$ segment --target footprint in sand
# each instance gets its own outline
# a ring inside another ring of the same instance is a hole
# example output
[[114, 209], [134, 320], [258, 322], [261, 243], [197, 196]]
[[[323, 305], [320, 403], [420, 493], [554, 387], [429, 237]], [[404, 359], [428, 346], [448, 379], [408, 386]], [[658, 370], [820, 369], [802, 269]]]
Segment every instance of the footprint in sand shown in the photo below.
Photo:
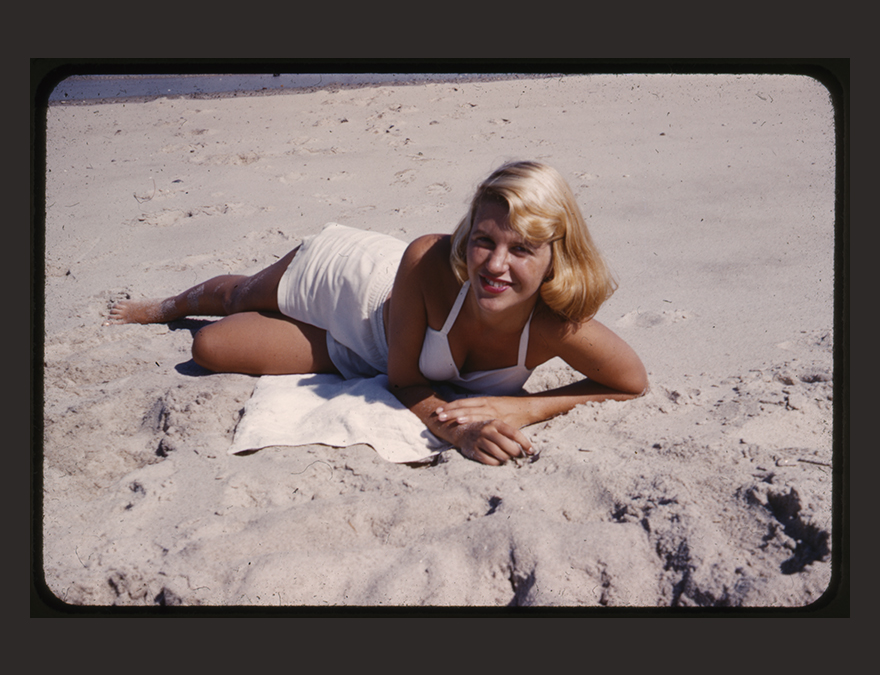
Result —
[[195, 153], [202, 150], [206, 145], [203, 143], [188, 143], [184, 144], [171, 144], [164, 146], [159, 151], [166, 154], [176, 154], [184, 156]]
[[691, 318], [692, 313], [684, 310], [674, 310], [652, 311], [633, 310], [617, 320], [616, 325], [623, 327], [629, 327], [648, 328], [656, 326], [677, 323]]
[[573, 172], [573, 176], [577, 179], [578, 183], [577, 184], [578, 187], [590, 187], [590, 183], [595, 182], [599, 177], [599, 175], [585, 172]]
[[358, 207], [342, 211], [341, 216], [344, 218], [351, 218], [359, 216], [375, 210], [378, 208], [374, 205], [366, 205], [364, 206]]
[[284, 184], [290, 184], [301, 181], [307, 178], [306, 174], [301, 173], [297, 172], [292, 172], [279, 177], [279, 181]]
[[428, 194], [433, 195], [438, 195], [448, 193], [452, 190], [445, 182], [435, 183], [427, 187]]
[[303, 155], [336, 155], [343, 151], [334, 145], [330, 147], [320, 148], [309, 148], [303, 147], [298, 150], [297, 153]]
[[271, 228], [267, 229], [249, 232], [242, 237], [247, 241], [256, 241], [277, 244], [286, 243], [294, 239], [278, 228]]
[[398, 183], [406, 185], [412, 182], [415, 178], [415, 171], [412, 169], [407, 169], [395, 173], [395, 179], [394, 183]]
[[217, 255], [199, 254], [145, 262], [140, 265], [139, 269], [144, 272], [161, 271], [184, 271], [192, 269], [201, 269], [208, 265], [223, 265], [223, 263], [217, 263]]
[[149, 214], [145, 214], [137, 218], [135, 222], [157, 227], [167, 227], [172, 226], [183, 220], [193, 217], [194, 211], [185, 210], [171, 210], [165, 209], [161, 211]]
[[249, 165], [259, 160], [261, 156], [254, 152], [253, 151], [238, 153], [212, 155], [205, 157], [191, 157], [190, 161], [197, 164], [206, 164], [220, 166]]
[[231, 211], [243, 205], [240, 204], [224, 204], [212, 206], [200, 207], [188, 209], [164, 209], [155, 213], [144, 214], [136, 219], [134, 223], [144, 223], [151, 226], [160, 227], [167, 227], [175, 225], [182, 222], [187, 222], [196, 217], [205, 215], [209, 216], [226, 214]]
[[319, 193], [321, 192], [311, 195], [314, 199], [323, 204], [330, 206], [336, 206], [343, 204], [350, 203], [348, 198], [337, 193]]
[[[140, 203], [159, 201], [177, 196], [178, 194], [187, 192], [186, 188], [182, 187], [178, 187], [174, 189], [165, 189], [157, 187], [154, 180], [152, 186], [148, 189], [139, 190], [133, 193], [136, 200]], [[177, 179], [171, 182], [178, 184], [184, 183], [181, 179]]]

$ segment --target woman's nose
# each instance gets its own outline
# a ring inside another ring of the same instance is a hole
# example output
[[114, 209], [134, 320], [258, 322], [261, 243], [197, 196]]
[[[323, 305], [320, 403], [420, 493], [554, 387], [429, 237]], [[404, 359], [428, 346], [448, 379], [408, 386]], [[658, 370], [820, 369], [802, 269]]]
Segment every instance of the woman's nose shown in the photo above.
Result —
[[487, 269], [493, 273], [501, 273], [507, 270], [508, 264], [508, 252], [506, 248], [498, 245], [492, 252], [487, 263]]

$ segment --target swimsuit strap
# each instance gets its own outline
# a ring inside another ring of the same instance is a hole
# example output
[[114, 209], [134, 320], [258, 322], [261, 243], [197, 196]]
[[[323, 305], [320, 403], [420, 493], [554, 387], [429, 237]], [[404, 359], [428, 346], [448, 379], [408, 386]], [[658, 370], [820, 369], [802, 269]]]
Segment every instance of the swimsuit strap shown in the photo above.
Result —
[[[466, 297], [470, 284], [469, 279], [464, 283], [440, 332], [442, 334], [448, 338], [448, 334], [455, 322]], [[529, 340], [530, 324], [537, 306], [536, 305], [529, 317], [521, 334], [518, 353], [518, 366], [525, 367], [525, 363], [527, 354]]]
[[465, 299], [470, 283], [468, 279], [464, 283], [446, 320], [440, 332], [441, 334], [446, 335], [448, 334], [455, 322]]
[[529, 339], [530, 324], [534, 314], [535, 309], [534, 307], [521, 334], [518, 356], [518, 366], [525, 367], [526, 358], [527, 354]]

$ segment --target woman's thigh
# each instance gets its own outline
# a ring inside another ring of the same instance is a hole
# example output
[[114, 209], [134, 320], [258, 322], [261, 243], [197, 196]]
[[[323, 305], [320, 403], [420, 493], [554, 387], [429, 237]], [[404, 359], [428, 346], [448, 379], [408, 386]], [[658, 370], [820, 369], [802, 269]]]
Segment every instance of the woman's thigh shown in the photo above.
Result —
[[258, 375], [275, 374], [338, 373], [329, 356], [326, 344], [326, 331], [276, 313], [262, 312], [244, 312], [228, 316], [203, 328], [196, 333], [192, 348], [194, 360], [200, 365], [215, 372], [232, 372]]
[[251, 276], [245, 278], [230, 289], [226, 303], [226, 309], [228, 314], [251, 311], [278, 311], [277, 293], [280, 280], [290, 265], [300, 247], [298, 246], [273, 264]]

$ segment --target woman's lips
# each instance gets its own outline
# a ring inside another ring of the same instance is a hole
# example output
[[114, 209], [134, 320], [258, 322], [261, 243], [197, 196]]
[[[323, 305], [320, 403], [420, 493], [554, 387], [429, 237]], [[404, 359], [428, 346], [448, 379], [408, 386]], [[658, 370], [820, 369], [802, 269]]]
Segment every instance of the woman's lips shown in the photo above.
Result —
[[501, 280], [491, 279], [480, 275], [481, 287], [489, 293], [500, 294], [507, 290], [510, 286], [509, 282], [499, 281]]

